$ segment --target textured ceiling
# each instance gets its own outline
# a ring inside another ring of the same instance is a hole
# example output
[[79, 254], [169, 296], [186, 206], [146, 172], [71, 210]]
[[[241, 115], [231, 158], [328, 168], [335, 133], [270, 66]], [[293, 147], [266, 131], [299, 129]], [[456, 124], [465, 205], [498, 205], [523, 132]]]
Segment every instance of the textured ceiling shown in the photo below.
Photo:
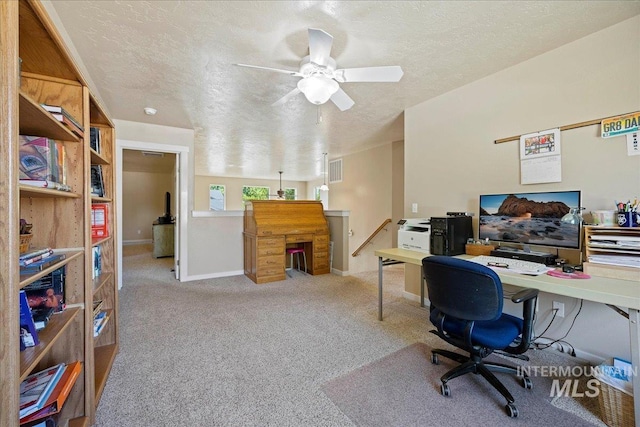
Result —
[[[446, 2], [364, 1], [55, 1], [51, 3], [84, 63], [99, 98], [113, 118], [185, 128], [195, 129], [195, 174], [278, 179], [278, 169], [289, 180], [313, 180], [322, 176], [322, 152], [332, 159], [403, 138], [403, 110], [414, 105], [612, 25], [640, 13], [640, 1], [450, 1]], [[341, 83], [356, 105], [343, 113], [330, 102], [317, 108], [299, 94], [279, 108], [270, 105], [295, 88], [298, 78], [279, 73], [233, 66], [240, 63], [298, 71], [300, 59], [308, 54], [307, 28], [320, 28], [334, 36], [332, 55], [339, 68], [400, 65], [405, 73], [400, 83]], [[146, 116], [142, 109], [148, 105], [159, 110], [156, 116]], [[593, 52], [594, 61], [600, 60], [603, 52]]]

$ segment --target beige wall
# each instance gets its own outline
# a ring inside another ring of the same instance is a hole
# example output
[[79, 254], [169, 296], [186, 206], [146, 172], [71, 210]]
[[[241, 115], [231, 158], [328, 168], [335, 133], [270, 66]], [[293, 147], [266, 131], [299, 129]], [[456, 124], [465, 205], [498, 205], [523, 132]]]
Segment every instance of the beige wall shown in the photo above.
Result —
[[[405, 213], [414, 217], [438, 216], [452, 210], [478, 211], [478, 195], [489, 193], [582, 189], [583, 205], [587, 210], [612, 209], [614, 200], [627, 200], [640, 194], [640, 156], [626, 156], [626, 138], [599, 139], [599, 126], [591, 126], [562, 132], [562, 183], [519, 185], [519, 152], [518, 141], [494, 145], [495, 139], [534, 132], [579, 122], [632, 112], [640, 108], [640, 18], [636, 17], [411, 108], [405, 111]], [[586, 303], [567, 340], [583, 351], [602, 356], [629, 356], [628, 327], [626, 320], [603, 305]], [[562, 321], [555, 321], [548, 334], [558, 338], [567, 331], [579, 305], [579, 301], [568, 299], [566, 303], [566, 318]], [[549, 319], [551, 300], [563, 300], [546, 294], [541, 301], [538, 328], [543, 328]], [[410, 214], [413, 201], [419, 204], [419, 214]], [[417, 293], [418, 283], [408, 284]], [[473, 225], [477, 232], [477, 215]]]
[[165, 213], [165, 192], [171, 192], [171, 212], [175, 217], [175, 182], [173, 173], [125, 172], [123, 174], [122, 208], [123, 216], [122, 226], [123, 234], [122, 238], [123, 242], [152, 239], [152, 223]]
[[[280, 187], [280, 178], [272, 180], [259, 179], [231, 178], [196, 175], [194, 187], [194, 210], [199, 211], [209, 211], [209, 184], [225, 185], [226, 210], [244, 210], [244, 206], [242, 202], [242, 190], [243, 186], [265, 186], [270, 188], [270, 193], [275, 195]], [[307, 183], [299, 181], [290, 181], [285, 179], [283, 174], [282, 188], [297, 188], [298, 201], [307, 199]]]
[[386, 218], [392, 218], [392, 170], [392, 143], [343, 157], [343, 182], [330, 184], [329, 199], [329, 209], [349, 211], [349, 228], [353, 231], [353, 235], [349, 237], [349, 273], [354, 273], [373, 270], [377, 269], [377, 259], [374, 255], [375, 249], [391, 247], [393, 235], [397, 233], [397, 226], [393, 223], [387, 225], [386, 230], [382, 232], [355, 257], [350, 256], [378, 227]]

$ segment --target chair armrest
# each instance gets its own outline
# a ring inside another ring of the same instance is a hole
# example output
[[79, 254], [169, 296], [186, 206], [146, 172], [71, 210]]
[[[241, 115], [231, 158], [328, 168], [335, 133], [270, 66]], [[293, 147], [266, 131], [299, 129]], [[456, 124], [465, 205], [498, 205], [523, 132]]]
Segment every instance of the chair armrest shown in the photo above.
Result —
[[520, 303], [524, 301], [529, 300], [538, 296], [539, 291], [536, 289], [528, 288], [520, 291], [514, 295], [512, 296], [511, 300], [515, 303]]
[[524, 303], [523, 308], [523, 330], [521, 335], [521, 339], [518, 345], [514, 347], [507, 347], [504, 351], [511, 354], [521, 354], [527, 351], [532, 341], [533, 327], [533, 323], [535, 315], [535, 308], [539, 291], [536, 289], [524, 289], [512, 296], [511, 300], [515, 303]]

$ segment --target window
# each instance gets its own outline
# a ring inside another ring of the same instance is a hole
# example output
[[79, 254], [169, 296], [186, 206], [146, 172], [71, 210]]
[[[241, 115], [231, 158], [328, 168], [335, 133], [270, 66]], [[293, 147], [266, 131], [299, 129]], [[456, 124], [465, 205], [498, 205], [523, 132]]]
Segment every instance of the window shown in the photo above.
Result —
[[209, 210], [220, 211], [225, 210], [225, 185], [219, 185], [209, 184]]
[[285, 199], [288, 200], [296, 200], [297, 198], [297, 189], [295, 188], [286, 188], [284, 189], [285, 195]]
[[243, 192], [242, 197], [243, 205], [246, 201], [253, 200], [268, 200], [269, 198], [270, 191], [269, 187], [255, 186], [243, 186]]

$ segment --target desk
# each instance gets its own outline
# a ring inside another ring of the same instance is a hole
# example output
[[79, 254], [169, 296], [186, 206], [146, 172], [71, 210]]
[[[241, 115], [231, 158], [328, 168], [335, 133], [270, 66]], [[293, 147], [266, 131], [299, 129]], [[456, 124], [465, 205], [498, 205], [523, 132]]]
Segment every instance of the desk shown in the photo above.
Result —
[[280, 280], [285, 280], [285, 250], [288, 245], [295, 245], [304, 249], [308, 264], [307, 272], [312, 275], [325, 274], [329, 273], [329, 230], [321, 202], [312, 201], [257, 200], [245, 203], [243, 241], [244, 239], [244, 269], [245, 275], [258, 284]]
[[[556, 278], [548, 275], [530, 276], [511, 273], [497, 272], [503, 283], [524, 288], [534, 288], [543, 292], [628, 308], [630, 337], [631, 360], [635, 371], [640, 367], [640, 329], [638, 325], [640, 321], [640, 284], [632, 281], [592, 276], [589, 280], [572, 280]], [[430, 254], [398, 248], [375, 250], [375, 255], [379, 257], [379, 297], [378, 318], [382, 321], [383, 259], [393, 260], [415, 265], [422, 267], [422, 259]], [[640, 375], [634, 375], [632, 380], [634, 392], [634, 410], [636, 423], [640, 425]], [[421, 271], [421, 293], [420, 298], [421, 304], [424, 308], [424, 276]], [[470, 256], [461, 254], [461, 258], [473, 258]]]

